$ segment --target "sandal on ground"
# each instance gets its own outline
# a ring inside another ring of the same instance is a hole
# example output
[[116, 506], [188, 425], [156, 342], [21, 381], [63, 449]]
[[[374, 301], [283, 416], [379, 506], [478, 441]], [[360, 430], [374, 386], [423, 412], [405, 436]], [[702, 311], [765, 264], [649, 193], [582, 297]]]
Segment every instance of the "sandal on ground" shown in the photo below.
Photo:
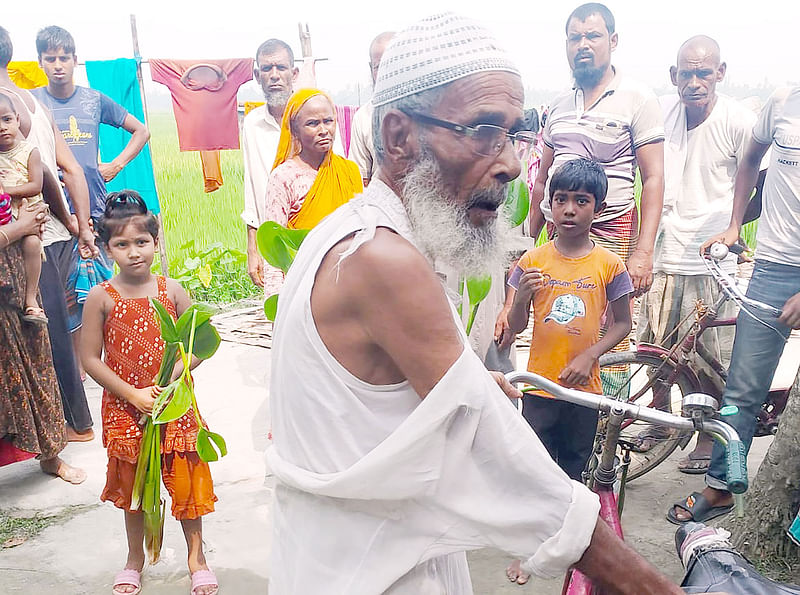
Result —
[[[694, 492], [686, 498], [680, 501], [674, 503], [667, 514], [667, 520], [673, 524], [678, 525], [691, 521], [698, 522], [705, 522], [729, 513], [733, 508], [733, 504], [722, 506], [711, 506], [706, 497], [701, 492]], [[675, 511], [676, 508], [687, 511], [692, 517], [684, 520], [678, 518]]]
[[198, 570], [191, 574], [192, 583], [191, 584], [191, 595], [200, 595], [199, 588], [205, 586], [210, 586], [215, 587], [205, 595], [215, 595], [218, 591], [218, 583], [215, 574], [209, 569], [207, 570]]
[[638, 434], [631, 442], [631, 451], [639, 453], [645, 453], [649, 451], [659, 443], [670, 438], [671, 434], [669, 430], [656, 426], [651, 426]]
[[710, 464], [711, 455], [698, 455], [693, 452], [678, 462], [677, 467], [680, 472], [693, 475], [702, 475], [707, 473]]
[[24, 309], [24, 314], [21, 316], [22, 320], [29, 323], [45, 325], [48, 323], [48, 319], [43, 309], [38, 307], [28, 307]]
[[[119, 572], [115, 577], [112, 589], [113, 595], [137, 595], [141, 590], [141, 572], [134, 569], [127, 569], [127, 568]], [[119, 589], [124, 586], [133, 586], [135, 590], [127, 592]]]

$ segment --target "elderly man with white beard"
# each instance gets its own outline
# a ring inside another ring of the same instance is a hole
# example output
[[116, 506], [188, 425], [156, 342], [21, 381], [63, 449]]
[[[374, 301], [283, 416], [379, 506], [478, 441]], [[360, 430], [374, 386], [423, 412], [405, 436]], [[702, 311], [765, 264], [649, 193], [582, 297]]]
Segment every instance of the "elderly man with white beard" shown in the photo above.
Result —
[[573, 565], [616, 594], [682, 593], [614, 535], [598, 517], [598, 500], [587, 488], [563, 475], [506, 396], [522, 396], [499, 375], [488, 373], [468, 345], [463, 328], [432, 263], [441, 262], [470, 276], [502, 265], [508, 225], [499, 214], [507, 183], [521, 172], [510, 142], [522, 121], [523, 87], [518, 71], [485, 28], [451, 13], [427, 18], [399, 34], [384, 54], [375, 88], [374, 139], [379, 168], [367, 190], [325, 219], [304, 241], [282, 288], [274, 334], [271, 392], [273, 445], [266, 456], [275, 478], [270, 594], [472, 594], [465, 551], [492, 546], [524, 559], [527, 569], [541, 576], [557, 576]]

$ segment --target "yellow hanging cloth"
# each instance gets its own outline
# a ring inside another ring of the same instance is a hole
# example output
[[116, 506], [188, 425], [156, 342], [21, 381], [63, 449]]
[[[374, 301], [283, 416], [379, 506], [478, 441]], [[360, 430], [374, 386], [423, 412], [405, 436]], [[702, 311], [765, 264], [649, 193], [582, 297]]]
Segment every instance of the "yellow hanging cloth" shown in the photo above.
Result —
[[[314, 182], [307, 194], [299, 211], [289, 218], [287, 227], [294, 229], [311, 229], [325, 217], [364, 189], [361, 175], [356, 164], [334, 153], [330, 149], [320, 166]], [[300, 152], [299, 140], [293, 137], [291, 131], [291, 122], [308, 99], [317, 95], [324, 95], [333, 104], [329, 96], [318, 89], [302, 89], [292, 95], [284, 111], [281, 124], [281, 133], [273, 169]]]
[[21, 88], [30, 89], [46, 86], [49, 83], [46, 75], [36, 61], [11, 61], [8, 65], [8, 74], [14, 84]]

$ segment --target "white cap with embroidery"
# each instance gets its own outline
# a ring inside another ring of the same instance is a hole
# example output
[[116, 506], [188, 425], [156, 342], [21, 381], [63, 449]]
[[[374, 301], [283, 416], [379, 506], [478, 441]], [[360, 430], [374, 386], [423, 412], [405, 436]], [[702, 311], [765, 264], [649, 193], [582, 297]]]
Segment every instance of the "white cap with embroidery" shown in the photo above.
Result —
[[506, 52], [486, 28], [467, 18], [451, 13], [444, 13], [425, 18], [397, 34], [383, 54], [374, 88], [372, 103], [378, 106], [443, 85], [478, 72], [505, 71], [519, 75], [519, 71]]

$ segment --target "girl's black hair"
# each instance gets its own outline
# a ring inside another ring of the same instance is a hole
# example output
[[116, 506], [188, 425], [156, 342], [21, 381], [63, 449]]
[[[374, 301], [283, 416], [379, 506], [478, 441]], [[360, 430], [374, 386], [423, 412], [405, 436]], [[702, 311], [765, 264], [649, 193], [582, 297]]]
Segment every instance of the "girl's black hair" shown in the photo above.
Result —
[[118, 192], [112, 192], [107, 195], [104, 213], [98, 222], [98, 234], [107, 244], [113, 235], [120, 232], [124, 227], [130, 223], [132, 218], [138, 218], [137, 223], [155, 239], [157, 238], [159, 229], [158, 221], [153, 213], [149, 211], [144, 201], [138, 192], [126, 189]]
[[577, 158], [564, 163], [556, 169], [549, 182], [549, 193], [551, 202], [556, 191], [574, 191], [583, 190], [593, 195], [595, 199], [594, 211], [598, 211], [606, 198], [608, 184], [607, 177], [604, 170], [600, 164], [593, 160], [582, 158]]

